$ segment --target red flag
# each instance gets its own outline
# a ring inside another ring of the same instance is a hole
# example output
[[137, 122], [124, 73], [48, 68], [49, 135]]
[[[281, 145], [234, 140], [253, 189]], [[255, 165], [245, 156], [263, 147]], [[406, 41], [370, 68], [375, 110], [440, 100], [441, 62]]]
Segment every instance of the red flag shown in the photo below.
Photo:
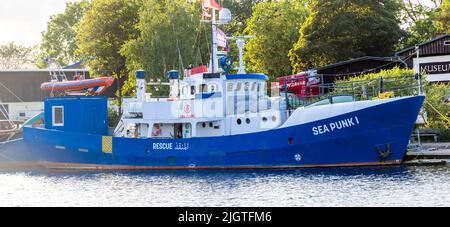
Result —
[[222, 7], [221, 7], [219, 3], [218, 3], [214, 0], [202, 0], [202, 6], [205, 8], [209, 8], [217, 10], [221, 10]]

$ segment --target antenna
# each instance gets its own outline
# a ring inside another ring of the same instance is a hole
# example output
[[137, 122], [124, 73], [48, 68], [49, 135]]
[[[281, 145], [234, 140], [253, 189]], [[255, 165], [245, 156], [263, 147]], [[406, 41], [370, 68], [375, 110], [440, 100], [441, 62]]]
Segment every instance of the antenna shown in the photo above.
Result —
[[[217, 33], [219, 30], [218, 26], [221, 25], [228, 24], [231, 20], [231, 12], [228, 8], [223, 8], [216, 3], [213, 5], [211, 3], [215, 1], [210, 2], [206, 1], [206, 5], [204, 1], [202, 4], [203, 10], [210, 8], [212, 12], [210, 15], [204, 11], [202, 15], [205, 17], [210, 17], [210, 20], [201, 20], [202, 23], [210, 23], [211, 27], [211, 37], [212, 41], [211, 48], [211, 53], [210, 72], [215, 73], [219, 71], [218, 50], [218, 42], [217, 38], [218, 34]], [[219, 18], [217, 21], [216, 14], [216, 10], [219, 11]]]

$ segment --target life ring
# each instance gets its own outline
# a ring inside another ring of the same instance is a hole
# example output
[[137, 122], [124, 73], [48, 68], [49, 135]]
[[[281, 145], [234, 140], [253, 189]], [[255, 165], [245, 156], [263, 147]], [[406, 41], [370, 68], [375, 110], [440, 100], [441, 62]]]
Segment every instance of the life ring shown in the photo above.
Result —
[[192, 109], [190, 105], [188, 104], [187, 103], [184, 107], [184, 112], [188, 114], [189, 113], [191, 113]]

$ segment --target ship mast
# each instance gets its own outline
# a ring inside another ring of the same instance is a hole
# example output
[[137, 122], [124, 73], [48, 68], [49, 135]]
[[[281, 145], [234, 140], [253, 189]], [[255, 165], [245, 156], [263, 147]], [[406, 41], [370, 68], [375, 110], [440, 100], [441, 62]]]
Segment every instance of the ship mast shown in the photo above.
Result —
[[215, 73], [219, 71], [218, 70], [219, 66], [218, 67], [217, 50], [218, 47], [217, 42], [217, 24], [218, 26], [216, 19], [216, 10], [212, 8], [211, 28], [212, 34], [212, 43], [211, 60], [210, 71], [211, 73]]
[[[231, 14], [230, 10], [222, 7], [217, 3], [213, 0], [203, 0], [202, 2], [203, 12], [203, 16], [210, 17], [210, 20], [201, 20], [201, 22], [206, 22], [210, 23], [211, 27], [211, 51], [210, 64], [209, 69], [210, 73], [217, 73], [220, 71], [219, 64], [219, 59], [218, 55], [220, 54], [218, 50], [219, 43], [217, 39], [218, 37], [218, 30], [219, 32], [218, 26], [229, 23], [231, 19]], [[207, 12], [205, 15], [205, 9], [211, 9], [211, 16]], [[217, 10], [219, 14], [219, 20], [217, 20], [217, 14]], [[222, 37], [225, 38], [227, 37]]]

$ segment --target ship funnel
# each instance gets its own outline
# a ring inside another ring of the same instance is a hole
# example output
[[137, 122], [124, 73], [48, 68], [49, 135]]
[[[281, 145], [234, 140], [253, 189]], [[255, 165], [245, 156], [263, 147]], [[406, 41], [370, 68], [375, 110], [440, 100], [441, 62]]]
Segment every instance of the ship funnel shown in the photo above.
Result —
[[179, 78], [179, 72], [176, 70], [172, 70], [168, 72], [168, 78], [171, 80], [178, 80]]
[[176, 70], [172, 70], [167, 73], [170, 81], [170, 98], [175, 98], [179, 97], [180, 93], [179, 82], [180, 77], [179, 76], [179, 72]]
[[140, 101], [145, 101], [146, 99], [146, 82], [145, 80], [146, 76], [146, 72], [143, 70], [137, 70], [136, 73], [136, 89], [137, 99]]

